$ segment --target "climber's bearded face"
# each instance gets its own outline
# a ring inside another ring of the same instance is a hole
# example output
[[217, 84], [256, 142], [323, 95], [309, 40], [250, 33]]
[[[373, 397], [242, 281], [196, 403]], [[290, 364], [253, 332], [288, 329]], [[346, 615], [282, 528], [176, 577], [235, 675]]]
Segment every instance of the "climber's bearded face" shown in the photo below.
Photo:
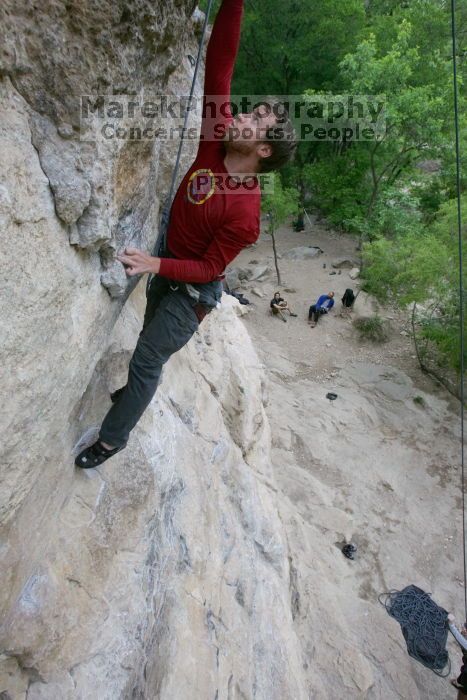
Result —
[[259, 107], [251, 113], [247, 114], [238, 114], [231, 125], [227, 129], [224, 139], [227, 151], [233, 151], [244, 155], [249, 156], [256, 151], [259, 158], [268, 157], [271, 153], [271, 146], [265, 141], [268, 129], [277, 123], [277, 119], [274, 113], [268, 112], [265, 108]]

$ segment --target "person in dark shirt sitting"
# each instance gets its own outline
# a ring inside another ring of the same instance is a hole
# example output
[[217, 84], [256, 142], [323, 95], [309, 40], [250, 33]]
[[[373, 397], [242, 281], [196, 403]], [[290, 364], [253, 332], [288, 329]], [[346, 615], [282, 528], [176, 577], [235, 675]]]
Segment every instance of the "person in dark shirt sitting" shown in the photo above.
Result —
[[274, 315], [279, 315], [281, 319], [285, 322], [287, 321], [283, 314], [284, 311], [288, 311], [288, 313], [292, 316], [296, 318], [297, 314], [293, 313], [290, 309], [287, 302], [281, 297], [279, 292], [276, 292], [273, 298], [270, 303], [270, 307]]

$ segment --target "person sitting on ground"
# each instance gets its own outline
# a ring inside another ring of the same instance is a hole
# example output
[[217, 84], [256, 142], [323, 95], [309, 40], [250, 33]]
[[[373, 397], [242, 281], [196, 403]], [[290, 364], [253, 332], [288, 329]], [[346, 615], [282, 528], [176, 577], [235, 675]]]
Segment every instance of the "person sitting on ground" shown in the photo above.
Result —
[[309, 309], [308, 319], [310, 327], [315, 327], [321, 315], [328, 313], [329, 309], [330, 311], [334, 305], [334, 292], [328, 292], [330, 293], [321, 295], [315, 304], [311, 305]]
[[285, 322], [287, 321], [283, 314], [284, 311], [288, 311], [290, 315], [295, 317], [298, 315], [291, 311], [289, 307], [287, 302], [281, 297], [279, 292], [276, 292], [273, 298], [270, 303], [270, 307], [274, 315], [279, 315], [281, 319]]

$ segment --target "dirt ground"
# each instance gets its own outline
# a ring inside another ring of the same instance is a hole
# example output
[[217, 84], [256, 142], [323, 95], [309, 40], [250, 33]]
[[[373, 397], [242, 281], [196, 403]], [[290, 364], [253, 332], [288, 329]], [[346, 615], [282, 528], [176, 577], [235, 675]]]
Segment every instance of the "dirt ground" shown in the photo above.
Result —
[[[309, 674], [310, 698], [437, 700], [457, 697], [447, 681], [439, 678], [408, 657], [400, 629], [378, 602], [379, 594], [414, 583], [433, 595], [435, 601], [462, 618], [463, 588], [461, 530], [460, 443], [459, 407], [453, 398], [419, 370], [410, 338], [407, 314], [387, 307], [380, 312], [390, 325], [390, 339], [381, 346], [361, 341], [349, 318], [340, 317], [340, 299], [347, 286], [357, 291], [359, 282], [350, 280], [348, 270], [330, 276], [332, 259], [338, 257], [358, 258], [355, 240], [332, 231], [314, 221], [304, 233], [295, 233], [286, 225], [276, 234], [283, 282], [280, 288], [275, 279], [271, 239], [263, 234], [257, 244], [241, 253], [234, 266], [247, 269], [267, 262], [271, 269], [265, 281], [246, 282], [242, 291], [253, 303], [244, 320], [264, 365], [269, 381], [268, 415], [273, 437], [273, 464], [279, 489], [278, 502], [288, 541], [294, 580], [290, 585], [296, 604], [296, 624]], [[324, 292], [335, 291], [337, 307], [313, 329], [307, 325], [308, 307]], [[287, 324], [269, 314], [269, 301], [278, 289], [299, 317], [287, 317]], [[319, 246], [324, 252], [316, 258], [296, 261], [282, 257], [288, 249], [300, 246]], [[342, 555], [341, 546], [350, 540], [358, 546], [356, 561], [350, 561]], [[456, 645], [450, 644], [454, 675], [458, 673], [460, 658]], [[330, 390], [339, 396], [332, 402], [325, 397]], [[265, 296], [261, 297], [252, 292], [253, 287]]]
[[[246, 322], [254, 337], [276, 341], [286, 345], [288, 359], [304, 364], [312, 377], [318, 378], [346, 362], [363, 359], [377, 363], [393, 360], [407, 372], [419, 371], [410, 337], [401, 334], [409, 331], [408, 318], [396, 309], [385, 309], [381, 315], [388, 320], [392, 330], [389, 341], [384, 347], [370, 344], [362, 345], [353, 327], [351, 318], [342, 318], [340, 314], [341, 304], [340, 300], [346, 288], [351, 287], [357, 294], [361, 282], [349, 278], [349, 269], [333, 270], [331, 263], [334, 259], [345, 257], [359, 261], [356, 241], [353, 237], [339, 234], [326, 229], [324, 225], [315, 224], [304, 232], [295, 233], [290, 225], [282, 227], [276, 236], [282, 282], [282, 286], [277, 286], [271, 239], [266, 233], [262, 234], [256, 246], [248, 248], [236, 260], [236, 266], [247, 268], [250, 261], [267, 262], [272, 270], [264, 282], [247, 282], [242, 291], [254, 306], [254, 313], [247, 317]], [[320, 295], [330, 291], [335, 291], [335, 307], [330, 315], [322, 318], [314, 330], [307, 325], [308, 309]], [[287, 324], [269, 315], [269, 303], [275, 291], [280, 291], [298, 317], [287, 318]], [[318, 246], [323, 252], [317, 258], [305, 260], [289, 260], [281, 256], [289, 249], [302, 246]], [[266, 295], [260, 299], [251, 291], [253, 287], [259, 289]]]

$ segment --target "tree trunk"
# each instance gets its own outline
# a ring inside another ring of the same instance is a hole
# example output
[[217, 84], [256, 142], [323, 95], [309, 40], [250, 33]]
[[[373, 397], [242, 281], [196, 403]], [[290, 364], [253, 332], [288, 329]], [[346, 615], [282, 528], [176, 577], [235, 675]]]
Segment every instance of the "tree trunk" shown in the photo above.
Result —
[[274, 230], [272, 227], [270, 231], [271, 235], [273, 248], [274, 257], [274, 261], [276, 270], [277, 280], [278, 285], [281, 286], [282, 284], [280, 272], [278, 264], [277, 252], [276, 248], [275, 235]]

